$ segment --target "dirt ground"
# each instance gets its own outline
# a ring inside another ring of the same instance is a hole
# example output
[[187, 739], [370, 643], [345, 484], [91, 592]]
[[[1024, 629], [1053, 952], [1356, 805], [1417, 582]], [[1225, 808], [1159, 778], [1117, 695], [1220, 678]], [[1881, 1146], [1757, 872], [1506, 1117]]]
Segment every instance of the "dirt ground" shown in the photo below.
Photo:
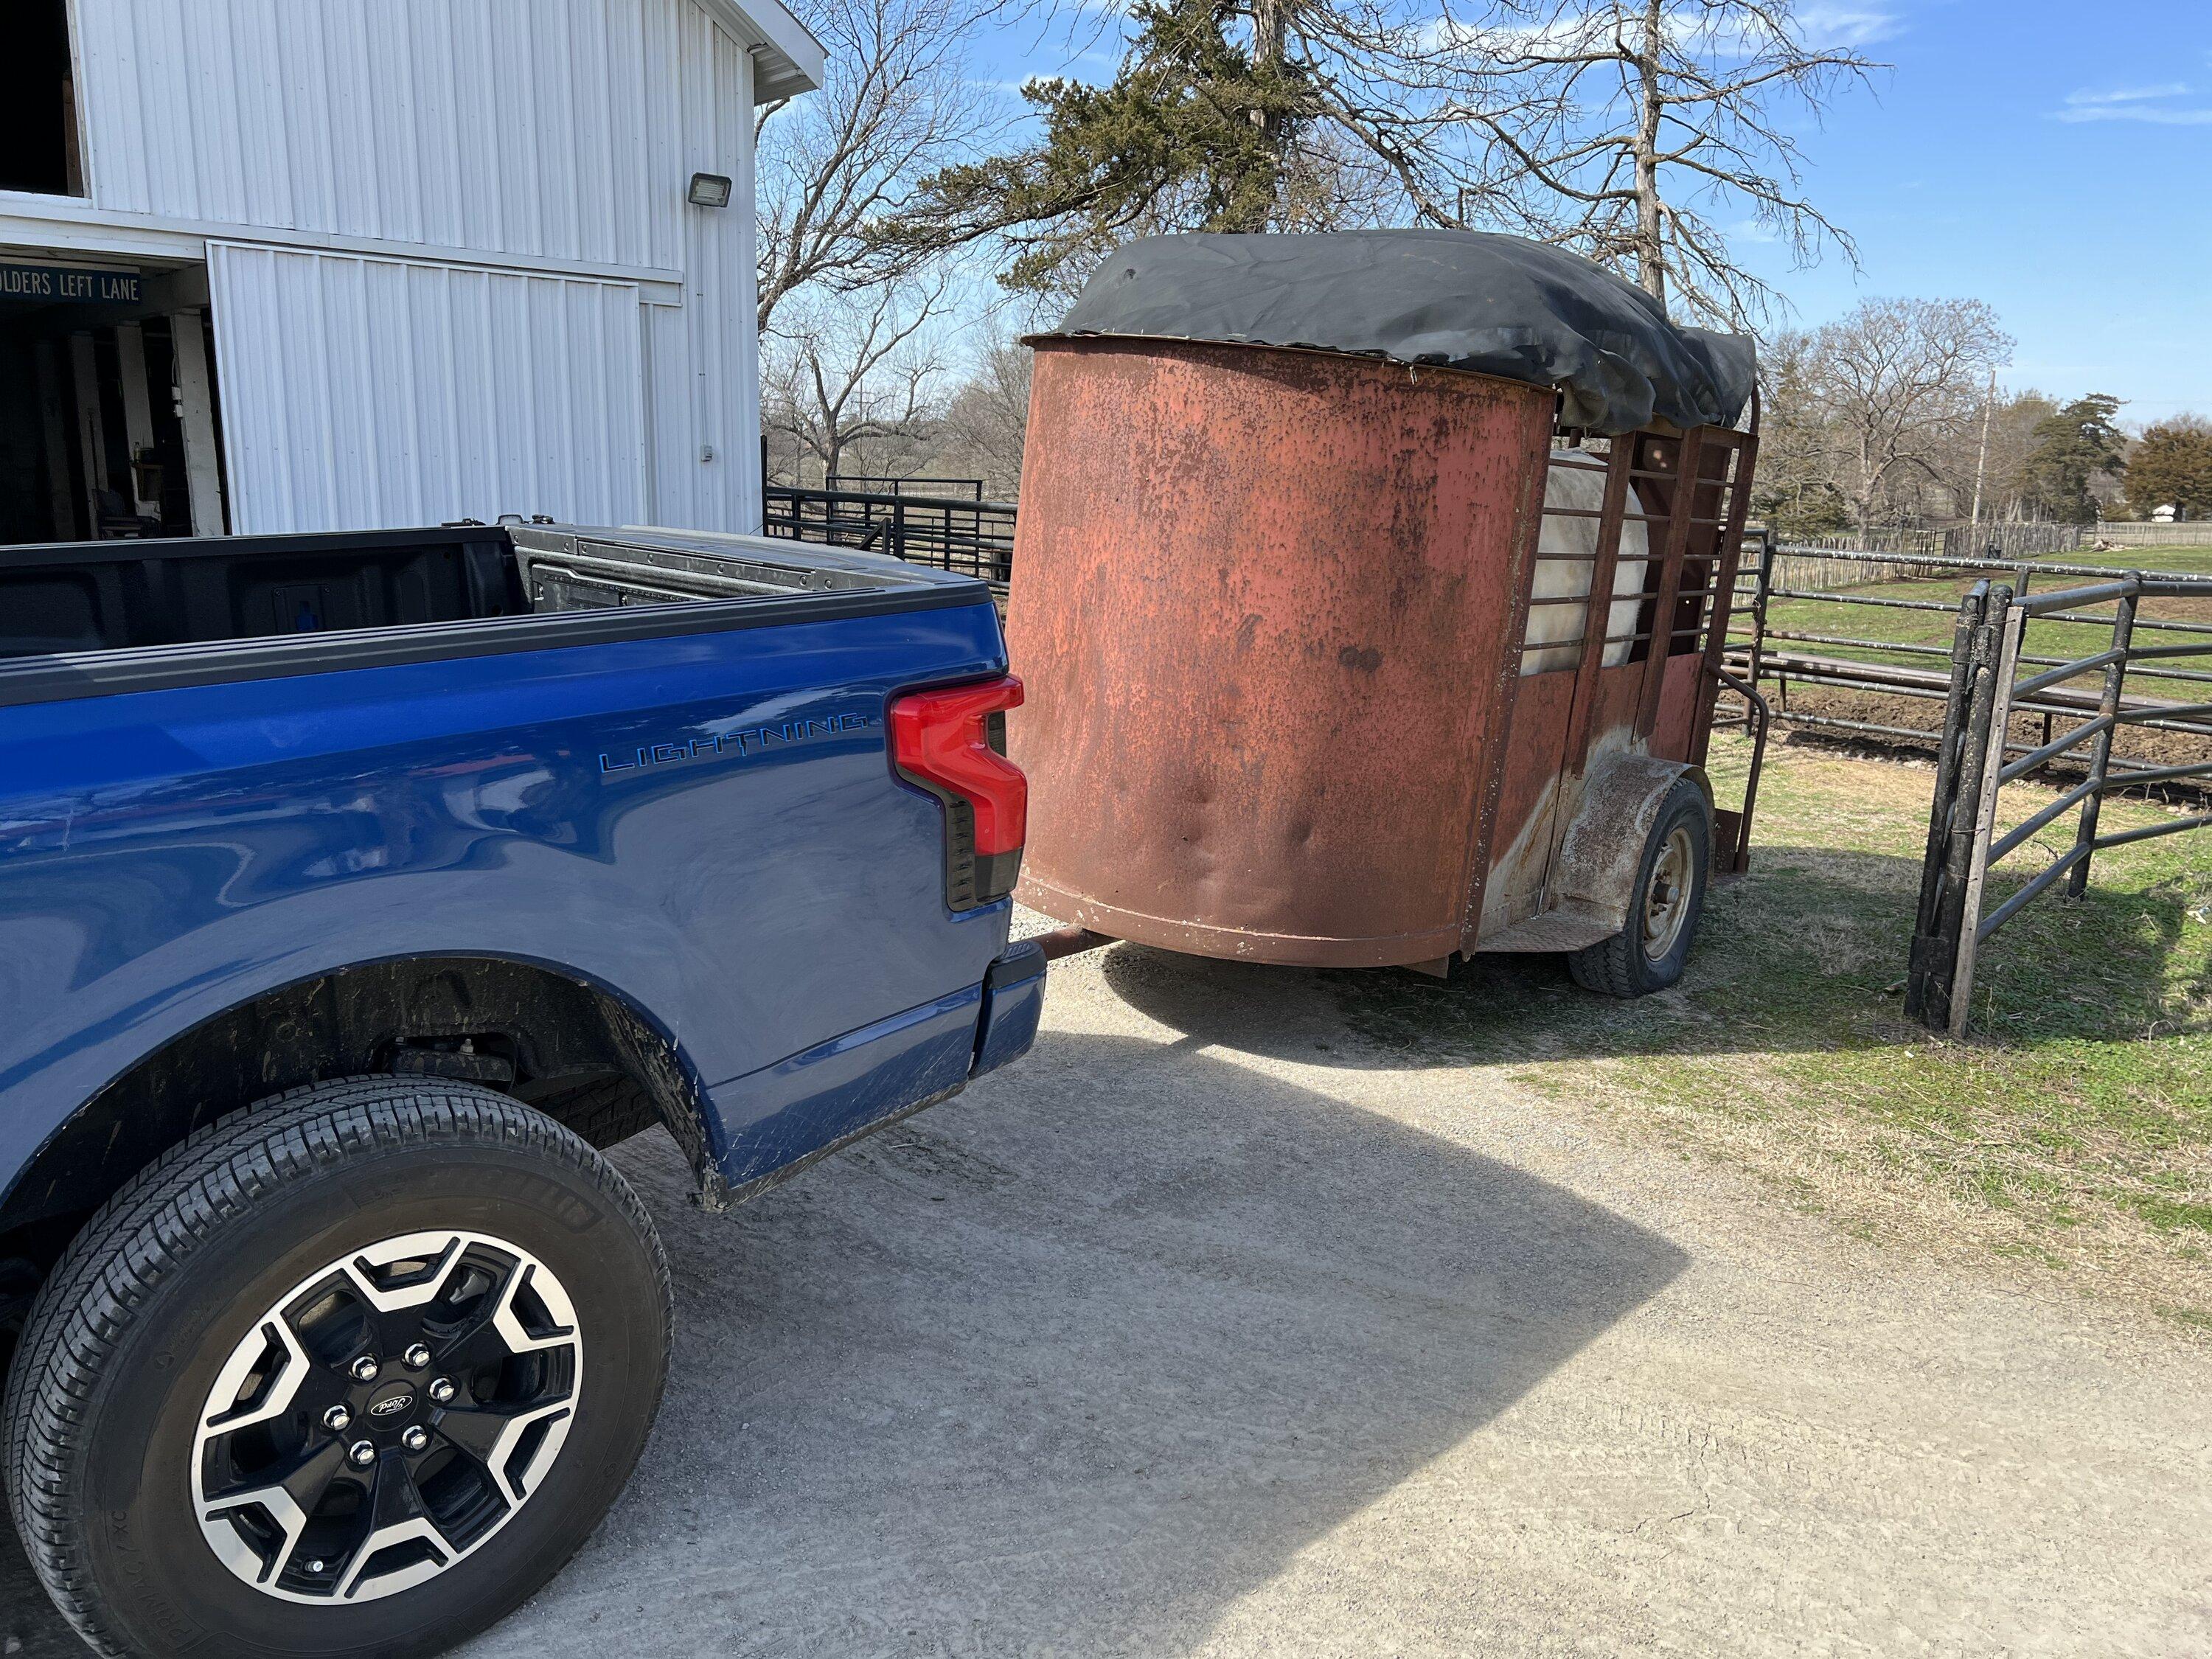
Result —
[[[1929, 699], [1798, 682], [1788, 686], [1786, 699], [1778, 699], [1778, 730], [1785, 735], [1794, 734], [1787, 716], [1792, 713], [1902, 728], [1927, 733], [1925, 745], [1891, 734], [1868, 734], [1863, 741], [1869, 749], [1933, 755], [1943, 728], [1945, 704]], [[2155, 768], [2212, 762], [2212, 739], [2191, 733], [2130, 726], [2116, 732], [2112, 753], [2118, 760]], [[2061, 717], [2015, 714], [2009, 725], [2010, 741], [2025, 748], [2039, 747], [2069, 731], [2077, 721]], [[2070, 781], [2087, 775], [2087, 744], [2047, 767], [2047, 778]], [[1855, 734], [1802, 727], [1816, 741], [1851, 741]]]
[[[1324, 979], [1120, 948], [1060, 965], [1039, 1048], [1028, 1061], [720, 1220], [690, 1208], [675, 1150], [656, 1134], [617, 1154], [666, 1231], [682, 1325], [668, 1402], [643, 1468], [610, 1522], [549, 1591], [467, 1653], [474, 1659], [679, 1656], [2212, 1655], [2212, 1370], [2201, 1342], [2003, 1275], [1936, 1267], [1780, 1206], [1725, 1170], [1653, 1150], [1614, 1121], [1532, 1094], [1483, 1062], [1440, 1066], [1355, 1035]], [[77, 1651], [11, 1551], [0, 1558], [0, 1650], [38, 1659]]]

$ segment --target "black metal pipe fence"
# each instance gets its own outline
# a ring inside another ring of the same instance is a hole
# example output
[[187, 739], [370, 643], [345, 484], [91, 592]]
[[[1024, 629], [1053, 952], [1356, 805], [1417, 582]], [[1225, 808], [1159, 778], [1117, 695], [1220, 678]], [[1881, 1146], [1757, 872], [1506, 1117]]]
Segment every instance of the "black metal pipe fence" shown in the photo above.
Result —
[[979, 478], [922, 478], [836, 472], [829, 476], [821, 487], [828, 491], [981, 501], [985, 499], [985, 482]]
[[1015, 518], [1013, 504], [981, 500], [836, 489], [796, 489], [769, 486], [766, 490], [766, 534], [878, 551], [912, 562], [982, 578], [1003, 598], [1011, 574]]
[[[2115, 734], [2130, 726], [2212, 733], [2212, 702], [2182, 703], [2130, 699], [2127, 683], [2134, 673], [2165, 677], [2171, 671], [2136, 669], [2138, 662], [2212, 656], [2212, 629], [2190, 642], [2136, 644], [2144, 599], [2212, 599], [2212, 580], [2129, 573], [2114, 580], [2029, 596], [1985, 580], [1977, 581], [1958, 607], [1922, 887], [1911, 953], [1905, 1010], [1929, 1027], [1960, 1036], [1966, 1030], [1978, 951], [1998, 929], [2063, 879], [2069, 898], [2085, 895], [2096, 852], [2212, 825], [2212, 811], [2111, 833], [2100, 830], [2101, 805], [2107, 795], [2155, 782], [2202, 785], [2212, 778], [2212, 756], [2179, 763], [2122, 767], [2112, 754]], [[2109, 607], [2110, 634], [2100, 647], [2020, 678], [2027, 629], [2036, 620], [2066, 616], [2081, 622]], [[2000, 832], [2001, 791], [2064, 756], [2079, 754], [2083, 779]], [[1985, 893], [1991, 870], [2070, 814], [2075, 817], [2073, 842], [1985, 913]], [[2097, 685], [2065, 708], [2081, 722], [2033, 746], [2009, 740], [2014, 714], [2093, 676]]]

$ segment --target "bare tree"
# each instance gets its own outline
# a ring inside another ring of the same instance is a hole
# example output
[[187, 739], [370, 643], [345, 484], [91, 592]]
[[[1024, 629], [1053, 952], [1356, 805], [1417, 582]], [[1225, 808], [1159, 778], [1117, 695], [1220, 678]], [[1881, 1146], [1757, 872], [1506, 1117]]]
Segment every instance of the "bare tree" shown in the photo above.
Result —
[[1849, 503], [1843, 484], [1836, 428], [1817, 392], [1814, 336], [1802, 330], [1784, 330], [1764, 343], [1759, 364], [1762, 412], [1759, 461], [1752, 508], [1759, 519], [1784, 538], [1830, 534], [1846, 529], [1851, 521]]
[[947, 404], [930, 469], [941, 476], [980, 477], [990, 495], [1010, 500], [1018, 492], [1029, 412], [1033, 353], [1017, 341], [1002, 338], [988, 352], [968, 378], [953, 392]]
[[1966, 433], [1977, 427], [1984, 405], [1984, 385], [1991, 369], [2008, 362], [2014, 342], [2002, 330], [1993, 309], [1979, 301], [1867, 300], [1847, 316], [1813, 331], [1807, 351], [1803, 386], [1836, 449], [1838, 484], [1858, 529], [1866, 530], [1900, 492], [1918, 483], [1946, 483], [1945, 459], [1957, 454]]
[[789, 441], [795, 459], [792, 481], [804, 483], [798, 460], [808, 457], [818, 463], [824, 483], [836, 478], [862, 442], [878, 441], [878, 464], [892, 471], [928, 443], [941, 413], [944, 368], [929, 329], [941, 314], [943, 284], [883, 283], [865, 296], [866, 303], [829, 303], [806, 325], [765, 342], [764, 428]]
[[1840, 93], [1865, 82], [1877, 65], [1850, 49], [1814, 47], [1793, 0], [1537, 0], [1522, 25], [1474, 32], [1492, 57], [1477, 119], [1489, 138], [1487, 182], [1468, 198], [1475, 218], [1505, 222], [1629, 270], [1662, 307], [1675, 300], [1698, 319], [1735, 327], [1765, 319], [1778, 298], [1771, 286], [1741, 263], [1715, 213], [1747, 214], [1754, 235], [1783, 242], [1801, 268], [1832, 244], [1856, 263], [1851, 238], [1814, 204], [1804, 190], [1790, 115], [1819, 116]]
[[827, 50], [826, 79], [817, 92], [763, 106], [757, 116], [758, 325], [764, 334], [784, 302], [806, 289], [841, 294], [914, 276], [926, 260], [927, 252], [887, 245], [872, 230], [902, 204], [921, 180], [992, 139], [1001, 121], [989, 93], [969, 78], [967, 63], [976, 25], [998, 9], [994, 0], [817, 0], [804, 17]]

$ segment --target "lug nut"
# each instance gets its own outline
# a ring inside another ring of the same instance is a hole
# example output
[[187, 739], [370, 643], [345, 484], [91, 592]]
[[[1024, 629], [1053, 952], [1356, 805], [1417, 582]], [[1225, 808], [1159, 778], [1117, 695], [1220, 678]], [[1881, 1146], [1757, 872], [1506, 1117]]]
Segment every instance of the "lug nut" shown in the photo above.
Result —
[[354, 1443], [349, 1452], [349, 1460], [356, 1467], [366, 1468], [374, 1463], [378, 1455], [374, 1445], [366, 1439]]
[[325, 1428], [335, 1433], [343, 1431], [349, 1425], [352, 1419], [350, 1411], [343, 1405], [332, 1406], [323, 1419]]
[[419, 1453], [426, 1449], [429, 1443], [429, 1433], [423, 1427], [417, 1425], [407, 1429], [402, 1437], [402, 1443], [410, 1453]]
[[439, 1377], [430, 1384], [428, 1392], [432, 1401], [441, 1405], [448, 1403], [455, 1398], [457, 1391], [455, 1384], [450, 1378]]
[[431, 1350], [425, 1345], [418, 1343], [408, 1348], [404, 1357], [405, 1364], [410, 1369], [422, 1370], [428, 1365], [432, 1358]]
[[363, 1355], [352, 1363], [349, 1374], [358, 1382], [367, 1382], [374, 1381], [380, 1372], [380, 1364], [373, 1355]]

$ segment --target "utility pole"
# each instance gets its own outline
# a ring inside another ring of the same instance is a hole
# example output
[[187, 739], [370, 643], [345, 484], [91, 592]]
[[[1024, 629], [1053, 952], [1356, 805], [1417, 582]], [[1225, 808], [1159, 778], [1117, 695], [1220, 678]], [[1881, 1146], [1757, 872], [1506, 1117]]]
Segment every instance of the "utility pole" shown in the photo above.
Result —
[[1978, 526], [1996, 388], [1996, 371], [1993, 367], [1990, 374], [1989, 390], [1986, 395], [1970, 520], [1969, 556], [1979, 556]]

